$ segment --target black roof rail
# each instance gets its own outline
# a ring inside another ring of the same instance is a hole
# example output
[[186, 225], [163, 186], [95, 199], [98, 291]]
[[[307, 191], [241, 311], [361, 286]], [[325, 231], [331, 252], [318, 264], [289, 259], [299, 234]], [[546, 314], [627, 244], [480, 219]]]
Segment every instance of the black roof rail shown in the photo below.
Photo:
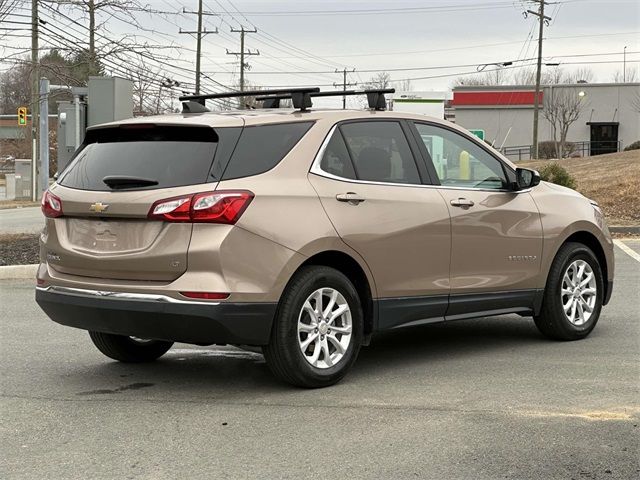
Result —
[[[369, 108], [376, 110], [386, 110], [386, 99], [384, 94], [389, 93], [395, 93], [395, 88], [388, 88], [386, 89], [379, 89], [351, 90], [342, 91], [342, 90], [310, 93], [309, 97], [351, 96], [360, 95], [367, 95]], [[256, 101], [263, 101], [263, 108], [279, 108], [280, 100], [289, 99], [293, 97], [288, 94], [265, 95], [266, 91], [262, 91], [263, 95], [256, 97]]]
[[[185, 102], [194, 101], [204, 106], [206, 100], [211, 99], [216, 99], [255, 96], [274, 95], [285, 95], [293, 100], [294, 107], [303, 111], [312, 106], [310, 98], [310, 94], [320, 92], [319, 87], [300, 87], [298, 88], [275, 89], [259, 90], [252, 90], [228, 92], [209, 94], [202, 94], [188, 95], [179, 97], [180, 102]], [[183, 113], [189, 113], [186, 107], [187, 103], [183, 103]]]

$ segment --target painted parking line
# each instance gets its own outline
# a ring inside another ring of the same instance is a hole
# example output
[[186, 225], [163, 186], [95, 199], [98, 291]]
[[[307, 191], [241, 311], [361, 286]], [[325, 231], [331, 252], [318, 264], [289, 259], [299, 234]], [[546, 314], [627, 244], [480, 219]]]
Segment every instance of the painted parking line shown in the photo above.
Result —
[[627, 254], [634, 259], [639, 262], [640, 262], [640, 254], [637, 253], [632, 249], [626, 245], [623, 241], [619, 240], [614, 240], [614, 244], [617, 246]]

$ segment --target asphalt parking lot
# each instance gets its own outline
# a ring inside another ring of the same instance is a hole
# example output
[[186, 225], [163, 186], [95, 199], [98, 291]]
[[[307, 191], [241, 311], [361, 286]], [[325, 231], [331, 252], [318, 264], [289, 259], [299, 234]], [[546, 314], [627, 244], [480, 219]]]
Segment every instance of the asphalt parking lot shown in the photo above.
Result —
[[[165, 478], [285, 478], [582, 479], [640, 479], [640, 263], [617, 247], [616, 284], [611, 304], [605, 308], [596, 331], [585, 341], [566, 343], [547, 341], [538, 334], [531, 320], [513, 316], [428, 326], [381, 335], [363, 351], [354, 369], [340, 385], [322, 390], [299, 390], [277, 383], [270, 375], [261, 355], [228, 347], [195, 347], [178, 345], [154, 365], [125, 365], [109, 361], [94, 348], [85, 332], [56, 325], [47, 319], [34, 302], [32, 281], [0, 281], [2, 402], [0, 478], [75, 479], [112, 478], [158, 479]], [[640, 250], [638, 241], [626, 243], [632, 250]]]
[[42, 213], [40, 207], [25, 207], [23, 208], [17, 208], [0, 210], [0, 234], [33, 233], [37, 233], [42, 230], [44, 223], [44, 218]]

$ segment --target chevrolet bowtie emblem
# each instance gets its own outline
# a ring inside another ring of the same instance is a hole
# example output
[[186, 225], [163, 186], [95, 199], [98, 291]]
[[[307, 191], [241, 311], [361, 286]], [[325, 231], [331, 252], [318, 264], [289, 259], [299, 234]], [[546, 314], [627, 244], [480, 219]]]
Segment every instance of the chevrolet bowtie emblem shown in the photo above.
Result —
[[109, 206], [108, 204], [103, 204], [100, 202], [99, 202], [92, 204], [90, 207], [90, 211], [98, 213], [101, 213], [107, 210]]

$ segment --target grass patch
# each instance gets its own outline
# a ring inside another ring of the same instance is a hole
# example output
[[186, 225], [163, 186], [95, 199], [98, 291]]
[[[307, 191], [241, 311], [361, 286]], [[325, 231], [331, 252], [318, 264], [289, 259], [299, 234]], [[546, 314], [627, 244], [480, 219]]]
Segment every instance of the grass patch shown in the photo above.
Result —
[[[587, 197], [596, 201], [603, 209], [609, 225], [640, 225], [640, 150], [630, 151], [591, 157], [565, 159], [557, 161], [576, 181], [576, 190]], [[519, 162], [517, 165], [540, 170], [551, 161], [539, 161]]]

